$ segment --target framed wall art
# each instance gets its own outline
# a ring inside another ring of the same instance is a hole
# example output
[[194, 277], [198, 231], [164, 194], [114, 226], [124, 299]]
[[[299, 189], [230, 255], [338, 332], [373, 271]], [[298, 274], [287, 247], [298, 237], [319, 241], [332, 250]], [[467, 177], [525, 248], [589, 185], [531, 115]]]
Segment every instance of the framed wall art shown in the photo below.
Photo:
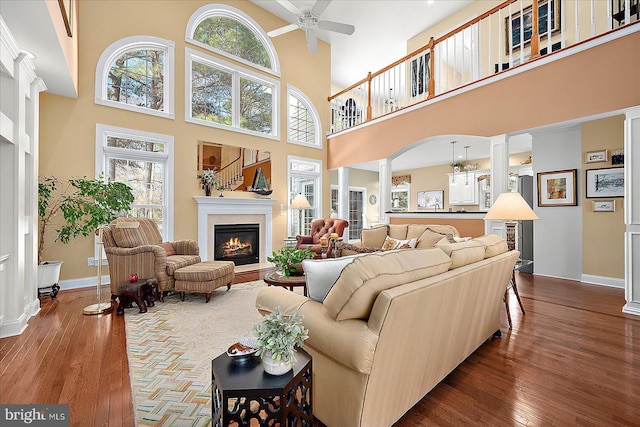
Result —
[[607, 162], [609, 157], [608, 154], [608, 150], [604, 149], [606, 150], [602, 150], [586, 152], [585, 155], [584, 163], [590, 163]]
[[59, 5], [65, 26], [68, 37], [73, 37], [73, 30], [72, 26], [73, 20], [73, 0], [58, 0]]
[[444, 200], [444, 190], [436, 190], [434, 191], [422, 191], [417, 193], [417, 205], [418, 209], [444, 209], [443, 198]]
[[595, 212], [615, 212], [615, 200], [601, 200], [597, 201], [592, 201], [592, 211]]
[[430, 58], [430, 51], [424, 54], [411, 61], [411, 96], [414, 97], [422, 94], [428, 92], [428, 82], [430, 78], [430, 70], [429, 66]]
[[586, 178], [585, 185], [587, 198], [599, 198], [620, 197], [624, 197], [624, 168], [616, 167], [618, 168], [612, 168], [592, 169], [586, 170]]
[[577, 206], [577, 185], [576, 181], [577, 177], [577, 169], [571, 169], [562, 171], [542, 172], [537, 174], [538, 184], [538, 206], [542, 207], [563, 206]]

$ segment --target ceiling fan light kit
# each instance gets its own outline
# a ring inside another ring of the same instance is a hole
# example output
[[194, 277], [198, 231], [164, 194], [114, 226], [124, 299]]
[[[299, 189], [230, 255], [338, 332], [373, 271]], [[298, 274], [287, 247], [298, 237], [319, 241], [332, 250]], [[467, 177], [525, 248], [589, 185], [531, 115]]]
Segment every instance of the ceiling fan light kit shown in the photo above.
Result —
[[332, 0], [317, 0], [313, 7], [309, 10], [302, 11], [288, 0], [277, 0], [280, 5], [296, 16], [296, 22], [291, 24], [268, 32], [269, 37], [276, 37], [294, 30], [299, 29], [305, 31], [308, 49], [312, 55], [318, 51], [317, 38], [315, 31], [317, 29], [341, 33], [342, 34], [351, 35], [356, 31], [353, 25], [331, 21], [321, 20], [320, 16], [330, 4]]

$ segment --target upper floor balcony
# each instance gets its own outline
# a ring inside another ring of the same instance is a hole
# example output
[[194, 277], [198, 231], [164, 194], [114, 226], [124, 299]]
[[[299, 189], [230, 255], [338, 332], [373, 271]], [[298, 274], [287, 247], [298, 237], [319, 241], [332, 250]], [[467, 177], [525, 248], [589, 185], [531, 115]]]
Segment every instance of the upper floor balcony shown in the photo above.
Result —
[[[607, 36], [614, 38], [625, 34], [624, 29], [632, 26], [638, 31], [640, 16], [640, 0], [506, 0], [443, 35], [428, 35], [430, 42], [381, 70], [371, 72], [361, 80], [329, 97], [331, 108], [330, 138], [348, 129], [414, 108], [461, 93], [463, 89], [491, 83], [519, 71], [524, 71], [526, 66], [546, 58], [550, 61], [578, 51], [590, 41]], [[639, 49], [634, 52], [618, 52], [619, 55], [637, 55]], [[606, 82], [593, 82], [600, 85]]]

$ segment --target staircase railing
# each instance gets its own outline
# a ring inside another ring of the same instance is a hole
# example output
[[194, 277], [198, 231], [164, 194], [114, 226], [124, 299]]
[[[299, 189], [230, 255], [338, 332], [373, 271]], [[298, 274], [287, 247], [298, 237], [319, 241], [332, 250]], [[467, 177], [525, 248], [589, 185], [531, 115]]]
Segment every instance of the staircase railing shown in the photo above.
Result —
[[640, 21], [640, 0], [583, 0], [571, 2], [564, 0], [507, 0], [438, 38], [431, 37], [428, 44], [414, 51], [379, 71], [368, 73], [367, 77], [328, 98], [331, 108], [331, 133], [335, 133], [426, 101], [434, 97], [513, 68], [540, 57], [576, 44], [605, 33]]
[[220, 169], [215, 176], [218, 182], [214, 189], [219, 191], [230, 190], [235, 190], [245, 181], [242, 172], [243, 165], [242, 164], [242, 156], [240, 156]]

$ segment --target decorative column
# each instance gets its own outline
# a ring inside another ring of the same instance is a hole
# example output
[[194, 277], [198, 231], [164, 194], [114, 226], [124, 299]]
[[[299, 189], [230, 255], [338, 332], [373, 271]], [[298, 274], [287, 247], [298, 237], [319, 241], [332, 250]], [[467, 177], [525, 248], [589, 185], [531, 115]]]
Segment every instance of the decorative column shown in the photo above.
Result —
[[391, 190], [391, 178], [392, 174], [391, 167], [391, 159], [381, 159], [379, 162], [379, 222], [383, 224], [389, 224], [389, 218], [386, 212], [391, 211], [391, 202], [390, 198]]
[[[502, 134], [490, 138], [490, 176], [491, 182], [490, 191], [492, 204], [494, 203], [500, 194], [508, 190], [509, 166], [509, 154], [508, 139], [506, 134]], [[504, 222], [492, 220], [485, 222], [485, 234], [496, 234], [506, 238], [506, 232]]]
[[623, 307], [622, 312], [640, 316], [640, 108], [635, 108], [626, 112], [624, 135], [624, 186], [625, 194], [624, 203], [625, 213], [624, 218], [626, 227], [625, 236], [625, 295], [626, 303]]
[[[338, 175], [338, 218], [349, 220], [349, 167], [341, 167], [337, 169]], [[348, 226], [343, 233], [343, 241], [348, 243]]]

